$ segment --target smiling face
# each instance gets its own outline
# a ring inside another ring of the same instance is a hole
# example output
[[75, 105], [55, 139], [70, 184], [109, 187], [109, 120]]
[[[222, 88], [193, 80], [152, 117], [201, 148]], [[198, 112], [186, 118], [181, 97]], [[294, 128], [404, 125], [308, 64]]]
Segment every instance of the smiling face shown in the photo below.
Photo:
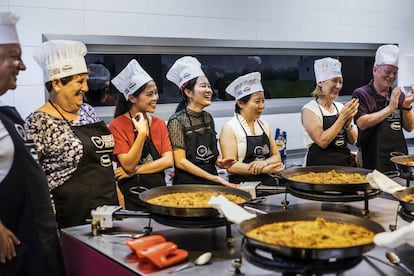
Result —
[[256, 92], [252, 94], [247, 102], [238, 101], [237, 103], [240, 108], [240, 114], [246, 121], [250, 121], [255, 120], [259, 118], [263, 112], [265, 107], [265, 98], [264, 93], [265, 92], [261, 91], [260, 92]]
[[159, 98], [157, 87], [154, 81], [149, 81], [146, 85], [144, 90], [139, 93], [138, 96], [135, 97], [131, 95], [129, 96], [129, 100], [132, 104], [134, 108], [135, 108], [134, 113], [138, 112], [147, 113], [145, 112], [154, 113], [156, 110], [156, 105]]
[[379, 87], [381, 91], [382, 90], [387, 90], [388, 92], [388, 89], [395, 81], [397, 77], [398, 69], [398, 67], [391, 65], [382, 65], [378, 66], [374, 66], [373, 70], [373, 74], [375, 85]]
[[317, 84], [321, 87], [322, 93], [321, 97], [322, 96], [326, 97], [325, 98], [333, 100], [337, 98], [343, 86], [343, 80], [340, 76], [335, 78], [329, 79], [319, 83]]
[[56, 94], [56, 99], [61, 107], [68, 112], [77, 112], [80, 108], [83, 103], [84, 94], [88, 91], [87, 81], [88, 77], [88, 73], [83, 73], [85, 74], [74, 75], [72, 79], [67, 84], [63, 84], [61, 79], [55, 79], [52, 81], [54, 93]]
[[184, 91], [189, 99], [188, 103], [188, 107], [196, 111], [200, 111], [205, 107], [211, 105], [212, 97], [213, 93], [211, 87], [211, 86], [206, 76], [199, 76], [194, 86], [193, 91], [186, 89]]
[[10, 89], [15, 89], [17, 86], [17, 76], [20, 71], [26, 70], [26, 67], [21, 58], [21, 48], [19, 44], [6, 44], [4, 45], [0, 45], [0, 95], [4, 94]]

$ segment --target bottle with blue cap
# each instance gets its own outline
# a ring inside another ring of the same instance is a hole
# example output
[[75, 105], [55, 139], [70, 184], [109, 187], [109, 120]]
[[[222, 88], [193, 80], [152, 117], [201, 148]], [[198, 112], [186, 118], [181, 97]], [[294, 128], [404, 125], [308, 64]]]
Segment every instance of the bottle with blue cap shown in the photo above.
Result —
[[281, 131], [280, 127], [279, 129], [278, 127], [275, 132], [275, 143], [279, 151], [281, 158], [282, 163], [286, 164], [285, 163], [286, 159], [286, 138], [287, 136], [286, 131]]

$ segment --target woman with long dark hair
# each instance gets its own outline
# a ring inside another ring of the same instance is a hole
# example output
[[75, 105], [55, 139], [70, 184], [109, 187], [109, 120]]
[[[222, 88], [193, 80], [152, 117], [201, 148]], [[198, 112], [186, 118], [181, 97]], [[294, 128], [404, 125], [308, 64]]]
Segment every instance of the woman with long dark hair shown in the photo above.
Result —
[[213, 93], [209, 82], [201, 68], [200, 62], [194, 57], [186, 56], [177, 60], [170, 69], [166, 75], [167, 79], [171, 81], [179, 87], [183, 98], [175, 113], [168, 121], [168, 129], [173, 149], [173, 153], [175, 166], [175, 172], [173, 184], [219, 184], [227, 186], [237, 187], [237, 185], [229, 182], [218, 175], [216, 165], [222, 168], [228, 168], [234, 163], [234, 159], [220, 159], [218, 148], [215, 127], [213, 117], [203, 109], [211, 104]]
[[155, 112], [156, 108], [156, 104], [159, 98], [157, 87], [154, 81], [144, 70], [134, 58], [112, 81], [114, 85], [121, 93], [118, 98], [114, 119], [109, 126], [115, 141], [114, 154], [116, 162], [130, 175], [126, 178], [123, 170], [115, 170], [115, 176], [117, 177], [119, 187], [124, 197], [126, 209], [133, 210], [145, 209], [139, 197], [139, 193], [147, 189], [166, 185], [164, 171], [165, 169], [173, 166], [173, 159], [171, 146], [165, 121], [149, 114]]

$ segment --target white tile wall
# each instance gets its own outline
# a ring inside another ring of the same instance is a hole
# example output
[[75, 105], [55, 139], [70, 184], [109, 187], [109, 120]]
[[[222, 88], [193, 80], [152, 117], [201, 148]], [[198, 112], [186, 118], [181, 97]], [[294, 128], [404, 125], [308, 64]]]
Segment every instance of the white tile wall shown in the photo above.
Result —
[[[41, 34], [45, 33], [80, 34], [84, 32], [84, 13], [82, 10], [66, 9], [44, 8], [20, 7], [16, 7], [12, 10], [21, 16], [18, 25], [20, 41], [23, 46], [38, 46], [42, 41]], [[27, 69], [31, 71], [31, 68]]]
[[128, 12], [130, 13], [112, 12], [90, 11], [86, 11], [84, 21], [84, 34], [105, 35], [135, 36], [149, 36], [149, 15], [147, 14]]
[[291, 22], [300, 22], [302, 17], [303, 12], [303, 6], [304, 0], [293, 0], [288, 2], [283, 0], [261, 0], [257, 2], [257, 20], [266, 20], [279, 21], [280, 23]]
[[249, 0], [206, 0], [206, 16], [212, 18], [227, 18], [231, 19], [252, 20], [256, 20], [257, 16], [257, 6], [260, 1], [254, 0], [255, 1]]
[[[117, 1], [111, 0], [84, 0], [84, 6], [85, 10], [94, 11], [102, 11], [132, 13], [140, 13], [145, 14], [149, 13], [149, 4], [150, 0], [115, 0]], [[110, 16], [106, 19], [111, 18]], [[113, 21], [112, 19], [108, 21]]]
[[230, 39], [253, 40], [257, 39], [257, 34], [255, 21], [251, 20], [230, 19], [210, 18], [206, 18], [206, 38]]
[[206, 34], [206, 24], [205, 17], [191, 17], [171, 15], [167, 16], [157, 15], [149, 15], [149, 36], [170, 37], [186, 37], [201, 38], [205, 38]]
[[302, 24], [300, 23], [285, 22], [267, 21], [259, 21], [257, 24], [257, 40], [266, 40], [273, 41], [271, 40], [288, 41], [298, 41], [302, 40], [303, 35]]
[[175, 15], [193, 17], [204, 17], [206, 14], [206, 1], [208, 2], [208, 0], [185, 0], [176, 1], [166, 0], [168, 1], [162, 0], [149, 0], [149, 13], [159, 15]]
[[[4, 102], [15, 105], [24, 117], [45, 102], [41, 71], [31, 56], [33, 49], [41, 43], [43, 34], [76, 34], [137, 36], [182, 37], [246, 40], [353, 42], [366, 43], [398, 43], [404, 55], [414, 55], [414, 22], [413, 17], [414, 1], [409, 0], [292, 0], [119, 0], [0, 0], [0, 10], [10, 9], [21, 16], [18, 28], [23, 50], [23, 58], [29, 70], [19, 75], [17, 90], [11, 91], [0, 99]], [[279, 127], [288, 131], [288, 149], [303, 148], [303, 140], [299, 114], [263, 115], [273, 129]], [[217, 130], [221, 129], [220, 125], [230, 118], [217, 118]]]
[[11, 6], [30, 7], [54, 8], [57, 9], [82, 9], [83, 7], [84, 0], [73, 0], [69, 1], [65, 0], [38, 0], [34, 1], [30, 0], [10, 0], [9, 2]]

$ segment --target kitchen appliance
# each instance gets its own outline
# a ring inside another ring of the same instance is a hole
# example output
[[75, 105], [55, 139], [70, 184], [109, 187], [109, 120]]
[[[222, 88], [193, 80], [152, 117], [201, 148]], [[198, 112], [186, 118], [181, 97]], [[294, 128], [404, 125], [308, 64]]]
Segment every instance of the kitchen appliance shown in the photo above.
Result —
[[[361, 168], [338, 166], [309, 166], [307, 167], [303, 167], [291, 168], [281, 172], [280, 174], [287, 182], [287, 191], [294, 196], [305, 199], [332, 202], [343, 202], [364, 201], [364, 208], [362, 211], [362, 215], [367, 216], [369, 212], [368, 200], [376, 197], [382, 193], [382, 191], [377, 189], [373, 189], [368, 182], [355, 184], [349, 184], [345, 183], [337, 184], [322, 184], [296, 181], [291, 179], [292, 176], [304, 174], [311, 172], [328, 172], [332, 170], [341, 173], [357, 173], [365, 175], [372, 172], [371, 170]], [[287, 192], [285, 195], [285, 202], [288, 203], [287, 198]]]

